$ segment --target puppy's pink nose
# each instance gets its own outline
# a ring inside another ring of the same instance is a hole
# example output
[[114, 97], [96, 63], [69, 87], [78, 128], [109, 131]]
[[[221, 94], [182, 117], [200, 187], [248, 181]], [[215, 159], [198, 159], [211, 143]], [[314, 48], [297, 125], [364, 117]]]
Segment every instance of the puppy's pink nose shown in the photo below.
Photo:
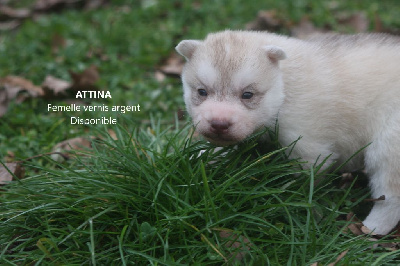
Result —
[[224, 133], [228, 130], [231, 125], [231, 123], [229, 121], [225, 120], [213, 120], [210, 122], [211, 128], [211, 132], [219, 134]]

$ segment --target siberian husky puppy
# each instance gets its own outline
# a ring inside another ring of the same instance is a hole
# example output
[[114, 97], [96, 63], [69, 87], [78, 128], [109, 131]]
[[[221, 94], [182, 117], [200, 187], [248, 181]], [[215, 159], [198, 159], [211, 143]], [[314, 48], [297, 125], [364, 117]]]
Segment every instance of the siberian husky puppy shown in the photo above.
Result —
[[290, 156], [303, 158], [311, 165], [328, 157], [325, 166], [342, 163], [363, 147], [368, 146], [346, 165], [349, 170], [365, 168], [370, 178], [370, 185], [373, 197], [385, 196], [385, 200], [377, 201], [363, 224], [378, 234], [387, 234], [392, 230], [400, 219], [400, 38], [382, 34], [338, 35], [322, 36], [308, 40], [300, 40], [269, 33], [237, 31], [226, 31], [210, 35], [204, 41], [196, 40], [185, 40], [179, 43], [176, 49], [187, 61], [182, 74], [182, 78], [186, 108], [198, 131], [209, 141], [221, 146], [237, 143], [264, 127], [274, 127], [277, 120], [279, 125], [279, 140], [285, 146], [300, 138]]

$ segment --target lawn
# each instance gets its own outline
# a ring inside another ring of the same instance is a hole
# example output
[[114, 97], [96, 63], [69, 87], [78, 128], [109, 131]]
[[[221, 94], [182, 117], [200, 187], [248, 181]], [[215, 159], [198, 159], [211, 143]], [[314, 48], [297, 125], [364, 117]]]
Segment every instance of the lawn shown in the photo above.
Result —
[[[339, 174], [330, 174], [316, 186], [311, 185], [325, 173], [318, 173], [318, 164], [312, 170], [302, 170], [301, 160], [289, 160], [283, 151], [291, 147], [281, 147], [275, 140], [269, 145], [258, 145], [256, 135], [236, 148], [228, 147], [216, 152], [213, 147], [197, 136], [185, 115], [180, 82], [175, 73], [164, 74], [159, 71], [173, 57], [175, 45], [182, 39], [203, 38], [210, 32], [227, 29], [243, 29], [256, 18], [259, 10], [272, 10], [280, 33], [288, 34], [305, 19], [317, 29], [354, 32], [360, 23], [367, 23], [367, 29], [397, 33], [400, 26], [400, 7], [396, 1], [238, 1], [183, 1], [119, 0], [93, 10], [84, 10], [80, 7], [47, 12], [24, 20], [18, 28], [0, 31], [0, 79], [11, 76], [23, 77], [39, 87], [50, 76], [76, 85], [60, 98], [52, 95], [18, 98], [8, 102], [8, 110], [0, 119], [0, 166], [8, 162], [21, 162], [26, 174], [14, 176], [14, 181], [0, 188], [0, 265], [89, 265], [219, 265], [223, 264], [256, 265], [324, 265], [330, 263], [368, 265], [398, 264], [399, 251], [394, 237], [374, 239], [348, 229], [352, 212], [361, 220], [371, 205], [362, 201], [369, 197], [364, 177], [357, 178], [344, 188]], [[88, 138], [91, 144], [64, 159], [51, 153], [61, 141], [82, 137]], [[89, 120], [110, 117], [117, 120], [116, 125], [95, 125], [71, 124], [71, 116]], [[112, 97], [76, 99], [76, 92], [92, 88], [109, 91]], [[97, 77], [88, 88], [75, 80], [81, 74], [95, 65]], [[79, 111], [49, 111], [49, 106], [81, 106]], [[362, 11], [363, 16], [353, 24], [345, 21]], [[129, 111], [111, 110], [117, 106], [138, 107]], [[29, 7], [30, 1], [23, 1], [22, 7]], [[275, 132], [272, 128], [268, 133], [274, 138]], [[83, 107], [96, 109], [85, 111]]]

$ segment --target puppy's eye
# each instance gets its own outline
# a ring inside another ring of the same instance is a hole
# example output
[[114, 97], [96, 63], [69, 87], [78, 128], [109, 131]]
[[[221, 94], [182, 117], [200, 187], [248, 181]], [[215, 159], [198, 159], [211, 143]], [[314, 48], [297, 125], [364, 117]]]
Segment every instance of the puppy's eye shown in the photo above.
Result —
[[252, 98], [254, 94], [251, 92], [244, 92], [241, 97], [243, 99], [251, 99]]
[[207, 91], [204, 89], [199, 89], [197, 90], [199, 95], [204, 97], [208, 95]]

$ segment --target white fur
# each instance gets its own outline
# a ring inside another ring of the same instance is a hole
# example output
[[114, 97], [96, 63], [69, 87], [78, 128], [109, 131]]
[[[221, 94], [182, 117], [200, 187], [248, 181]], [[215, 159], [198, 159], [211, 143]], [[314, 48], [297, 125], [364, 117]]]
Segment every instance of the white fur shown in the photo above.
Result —
[[197, 74], [200, 80], [202, 80], [205, 86], [210, 87], [212, 87], [215, 83], [217, 79], [218, 71], [216, 68], [211, 65], [210, 61], [201, 61], [198, 66]]
[[[287, 145], [301, 137], [290, 156], [304, 158], [311, 165], [330, 156], [325, 165], [342, 163], [364, 146], [371, 144], [347, 164], [348, 171], [365, 167], [370, 177], [370, 182], [373, 198], [385, 195], [386, 199], [376, 203], [364, 223], [369, 228], [380, 234], [387, 234], [400, 219], [400, 38], [377, 34], [352, 36], [328, 35], [304, 41], [268, 33], [226, 31], [221, 33], [211, 34], [203, 41], [183, 41], [177, 47], [177, 51], [183, 55], [187, 60], [182, 76], [186, 106], [199, 132], [212, 142], [221, 145], [233, 144], [242, 140], [261, 128], [274, 126], [277, 118], [279, 125], [279, 138], [282, 145]], [[207, 90], [207, 96], [199, 95], [198, 89]], [[249, 92], [254, 96], [248, 99]]]

